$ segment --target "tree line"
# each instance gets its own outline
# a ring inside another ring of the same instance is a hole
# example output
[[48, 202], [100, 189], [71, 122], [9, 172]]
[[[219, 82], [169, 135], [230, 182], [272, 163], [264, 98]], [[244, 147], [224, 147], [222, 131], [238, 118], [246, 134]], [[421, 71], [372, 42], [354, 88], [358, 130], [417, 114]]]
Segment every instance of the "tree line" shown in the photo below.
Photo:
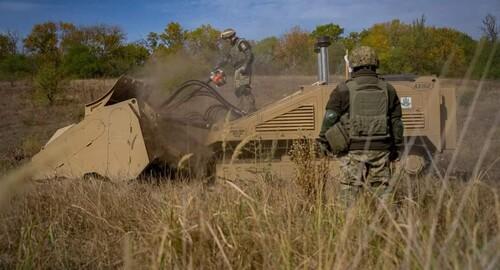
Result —
[[[316, 56], [313, 52], [314, 44], [317, 37], [325, 35], [330, 36], [333, 42], [329, 49], [332, 72], [341, 74], [345, 68], [343, 57], [347, 51], [358, 45], [372, 46], [378, 52], [381, 62], [380, 73], [412, 73], [421, 75], [432, 74], [449, 77], [461, 77], [467, 74], [474, 78], [500, 78], [500, 50], [498, 50], [498, 25], [494, 16], [488, 14], [482, 22], [477, 22], [485, 34], [477, 41], [468, 35], [455, 29], [442, 27], [428, 26], [423, 16], [409, 24], [397, 20], [376, 24], [359, 32], [345, 33], [341, 26], [333, 23], [318, 25], [312, 32], [299, 27], [294, 27], [279, 37], [273, 36], [256, 41], [251, 41], [255, 57], [255, 73], [260, 74], [314, 74], [316, 70]], [[173, 22], [169, 23], [162, 32], [150, 32], [145, 39], [135, 42], [126, 42], [126, 33], [120, 27], [105, 25], [77, 26], [67, 22], [46, 22], [34, 25], [31, 32], [23, 38], [12, 32], [0, 33], [0, 80], [12, 81], [29, 78], [42, 83], [50, 84], [52, 80], [63, 78], [91, 78], [114, 77], [139, 69], [148, 61], [154, 61], [163, 57], [181, 52], [191, 56], [199, 57], [202, 61], [214, 62], [227, 48], [219, 39], [220, 30], [206, 24], [191, 30], [184, 29], [179, 23]]]

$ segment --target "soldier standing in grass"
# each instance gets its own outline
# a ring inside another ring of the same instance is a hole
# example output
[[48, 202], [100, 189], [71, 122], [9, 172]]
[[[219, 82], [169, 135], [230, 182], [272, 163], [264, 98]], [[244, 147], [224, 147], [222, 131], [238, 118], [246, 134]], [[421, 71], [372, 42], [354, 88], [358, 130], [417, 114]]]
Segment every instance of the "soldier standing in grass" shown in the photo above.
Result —
[[353, 50], [349, 58], [352, 69], [352, 78], [338, 85], [332, 93], [326, 106], [326, 111], [318, 141], [322, 151], [327, 154], [335, 154], [340, 156], [342, 167], [341, 189], [343, 200], [349, 205], [361, 191], [366, 191], [385, 200], [392, 194], [393, 186], [391, 179], [390, 160], [396, 156], [397, 148], [403, 143], [403, 124], [401, 119], [402, 113], [400, 101], [393, 86], [377, 76], [376, 70], [380, 64], [378, 58], [373, 48], [362, 46]]
[[234, 80], [235, 94], [239, 101], [238, 107], [242, 110], [248, 113], [254, 112], [256, 110], [255, 103], [255, 99], [252, 93], [250, 83], [251, 85], [252, 67], [254, 57], [249, 43], [247, 40], [237, 37], [235, 30], [228, 28], [221, 33], [221, 39], [230, 42], [231, 46], [230, 52], [222, 58], [217, 65], [216, 68], [217, 69], [227, 64], [231, 64], [234, 69]]

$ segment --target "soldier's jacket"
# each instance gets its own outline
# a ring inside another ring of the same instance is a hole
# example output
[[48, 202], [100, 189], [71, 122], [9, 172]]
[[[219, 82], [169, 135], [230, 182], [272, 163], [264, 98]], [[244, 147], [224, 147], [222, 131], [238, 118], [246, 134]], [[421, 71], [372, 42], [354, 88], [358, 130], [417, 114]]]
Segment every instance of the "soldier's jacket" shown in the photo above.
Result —
[[249, 76], [251, 73], [252, 65], [254, 58], [249, 42], [244, 39], [238, 39], [234, 44], [230, 50], [228, 54], [224, 55], [217, 65], [217, 67], [221, 67], [229, 63], [235, 70], [240, 70], [241, 74]]
[[[368, 145], [363, 141], [351, 141], [349, 148], [349, 150], [362, 150], [366, 149], [373, 150], [389, 150], [402, 143], [403, 139], [403, 126], [401, 118], [402, 114], [400, 103], [400, 101], [394, 88], [391, 84], [387, 83], [388, 105], [387, 113], [388, 111], [390, 136], [385, 140], [371, 141]], [[333, 91], [326, 106], [326, 110], [335, 112], [339, 117], [349, 112], [349, 97], [350, 99], [349, 90], [346, 83], [340, 83]], [[353, 73], [351, 80], [355, 80], [359, 84], [376, 84], [380, 79], [375, 72], [367, 69], [363, 69]]]

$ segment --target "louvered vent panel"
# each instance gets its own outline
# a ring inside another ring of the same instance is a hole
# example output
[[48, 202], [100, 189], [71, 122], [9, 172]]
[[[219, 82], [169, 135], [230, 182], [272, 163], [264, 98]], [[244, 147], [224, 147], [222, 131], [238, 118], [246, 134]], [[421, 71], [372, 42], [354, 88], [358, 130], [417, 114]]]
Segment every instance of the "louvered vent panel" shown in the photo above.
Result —
[[256, 126], [256, 131], [259, 132], [290, 131], [305, 130], [315, 130], [315, 114], [313, 105], [303, 105], [299, 107], [279, 116], [260, 124]]
[[407, 114], [403, 114], [402, 119], [404, 124], [404, 128], [410, 130], [420, 129], [424, 129], [425, 127], [425, 117], [423, 113], [405, 113]]

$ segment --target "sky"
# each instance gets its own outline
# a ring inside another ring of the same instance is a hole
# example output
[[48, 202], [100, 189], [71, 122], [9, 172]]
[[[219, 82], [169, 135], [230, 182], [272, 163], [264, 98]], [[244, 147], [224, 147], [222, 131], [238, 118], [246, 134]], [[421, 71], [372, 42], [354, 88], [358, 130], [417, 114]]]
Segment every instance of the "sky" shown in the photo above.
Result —
[[184, 28], [192, 29], [204, 24], [209, 24], [219, 29], [235, 28], [240, 36], [250, 39], [257, 40], [270, 36], [280, 36], [295, 25], [311, 31], [318, 24], [335, 23], [344, 28], [346, 33], [363, 30], [376, 23], [398, 19], [409, 23], [425, 14], [427, 24], [443, 27], [452, 27], [464, 32], [477, 39], [481, 36], [481, 21], [488, 12], [500, 19], [500, 0], [337, 0], [241, 0], [237, 1], [223, 0], [90, 0], [83, 1], [45, 0], [0, 0], [0, 32], [15, 31], [24, 36], [29, 32], [34, 24], [51, 20], [71, 22], [78, 25], [106, 24], [119, 26], [126, 32], [128, 41], [136, 41], [142, 39], [150, 32], [161, 32], [170, 21], [179, 22]]

